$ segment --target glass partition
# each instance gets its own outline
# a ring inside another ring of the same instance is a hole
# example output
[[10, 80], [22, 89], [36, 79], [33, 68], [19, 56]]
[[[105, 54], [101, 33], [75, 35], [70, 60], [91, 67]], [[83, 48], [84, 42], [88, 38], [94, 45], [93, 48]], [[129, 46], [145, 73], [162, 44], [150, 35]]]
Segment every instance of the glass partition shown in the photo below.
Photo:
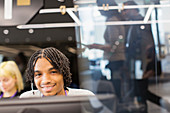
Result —
[[147, 0], [139, 1], [128, 1], [99, 0], [83, 3], [83, 1], [76, 1], [75, 4], [79, 6], [78, 16], [82, 24], [78, 28], [80, 34], [77, 39], [77, 48], [79, 52], [78, 57], [80, 87], [88, 89], [92, 91], [96, 94], [114, 94], [117, 98], [117, 106], [116, 113], [131, 113], [135, 112], [144, 113], [158, 112], [167, 113], [169, 104], [169, 94], [166, 90], [162, 90], [169, 84], [169, 69], [168, 58], [169, 48], [168, 42], [169, 22], [169, 17], [166, 11], [168, 11], [170, 6], [168, 1], [145, 1]]
[[[24, 57], [28, 60], [32, 53], [39, 49], [51, 46], [55, 47], [64, 53], [69, 58], [72, 76], [72, 81], [71, 88], [76, 88], [87, 89], [93, 92], [98, 98], [98, 100], [89, 98], [83, 99], [83, 103], [80, 102], [81, 98], [77, 97], [77, 103], [69, 97], [63, 104], [64, 97], [61, 98], [62, 102], [57, 102], [59, 107], [52, 109], [54, 113], [62, 105], [61, 109], [68, 110], [63, 107], [65, 104], [69, 106], [74, 103], [80, 108], [85, 106], [86, 110], [79, 110], [83, 113], [89, 112], [96, 113], [166, 113], [170, 112], [170, 93], [168, 88], [170, 84], [170, 70], [169, 72], [170, 64], [170, 27], [170, 15], [169, 17], [170, 4], [170, 0], [136, 0], [132, 1], [124, 0], [57, 0], [44, 0], [41, 8], [37, 7], [36, 14], [25, 24], [13, 26], [15, 24], [8, 23], [8, 26], [0, 26], [0, 61], [15, 60], [18, 53], [23, 52], [26, 56]], [[15, 3], [13, 9], [17, 15], [18, 8], [30, 7], [28, 6], [17, 6]], [[26, 88], [24, 91], [31, 90], [30, 83], [25, 83]], [[52, 104], [53, 97], [49, 102], [44, 104]], [[8, 102], [6, 108], [11, 102], [15, 106], [16, 104], [11, 101]], [[5, 22], [9, 20], [5, 20], [3, 25], [7, 25]], [[28, 100], [22, 100], [25, 104]], [[0, 107], [5, 111], [2, 104]], [[1, 9], [3, 9], [3, 4], [1, 4]], [[26, 68], [26, 64], [24, 64], [24, 68]], [[37, 89], [35, 85], [33, 89]], [[66, 104], [68, 100], [70, 103]], [[16, 112], [19, 108], [17, 106]], [[25, 74], [23, 70], [23, 75]]]

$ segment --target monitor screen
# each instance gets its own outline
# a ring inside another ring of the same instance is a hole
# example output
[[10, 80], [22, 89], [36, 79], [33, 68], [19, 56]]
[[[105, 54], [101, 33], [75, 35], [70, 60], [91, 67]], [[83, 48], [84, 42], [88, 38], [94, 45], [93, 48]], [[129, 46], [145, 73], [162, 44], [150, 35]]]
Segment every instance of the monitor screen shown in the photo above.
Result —
[[[108, 111], [112, 112], [115, 107], [113, 106], [117, 105], [113, 102], [114, 98], [116, 103], [116, 100], [114, 95], [98, 95], [96, 96], [58, 96], [52, 97], [34, 98], [26, 98], [18, 99], [20, 98], [10, 99], [2, 99], [0, 103], [0, 109], [1, 113], [86, 113], [84, 112], [94, 113], [99, 112], [103, 110], [107, 112]], [[110, 105], [112, 107], [109, 107]], [[107, 106], [108, 104], [109, 106]], [[112, 101], [109, 101], [110, 100]]]

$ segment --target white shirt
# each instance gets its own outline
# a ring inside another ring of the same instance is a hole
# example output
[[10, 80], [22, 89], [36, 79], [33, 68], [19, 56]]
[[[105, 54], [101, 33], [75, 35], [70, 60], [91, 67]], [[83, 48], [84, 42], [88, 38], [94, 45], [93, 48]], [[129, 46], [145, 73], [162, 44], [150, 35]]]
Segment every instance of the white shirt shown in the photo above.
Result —
[[[88, 90], [84, 89], [78, 89], [68, 88], [68, 94], [66, 95], [71, 96], [93, 96], [94, 94], [94, 93]], [[37, 97], [41, 97], [44, 95], [38, 90], [30, 90], [32, 91], [28, 91], [21, 94], [19, 98], [24, 98]]]

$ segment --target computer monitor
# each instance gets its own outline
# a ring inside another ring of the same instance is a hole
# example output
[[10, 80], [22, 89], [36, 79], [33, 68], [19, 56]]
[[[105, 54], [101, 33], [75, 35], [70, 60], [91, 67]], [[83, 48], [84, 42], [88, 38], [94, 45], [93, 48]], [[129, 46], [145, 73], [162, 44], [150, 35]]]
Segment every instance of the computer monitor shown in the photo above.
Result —
[[[95, 113], [99, 112], [103, 110], [106, 112], [108, 111], [112, 113], [115, 108], [114, 106], [116, 105], [113, 100], [116, 102], [115, 97], [114, 95], [97, 95], [95, 96], [55, 96], [51, 97], [35, 98], [24, 98], [18, 99], [20, 98], [10, 99], [1, 99], [0, 106], [0, 112], [3, 113], [87, 113], [85, 112], [91, 113]], [[107, 105], [111, 105], [113, 107], [111, 108], [107, 107]], [[111, 100], [113, 101], [108, 101]]]

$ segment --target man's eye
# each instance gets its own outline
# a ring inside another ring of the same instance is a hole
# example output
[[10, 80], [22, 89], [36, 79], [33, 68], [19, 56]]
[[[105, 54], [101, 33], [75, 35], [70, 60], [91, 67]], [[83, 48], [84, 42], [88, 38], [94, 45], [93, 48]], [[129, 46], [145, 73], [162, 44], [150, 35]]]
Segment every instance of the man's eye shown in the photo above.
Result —
[[51, 71], [51, 73], [59, 73], [56, 71]]
[[38, 77], [42, 74], [34, 74], [35, 77]]

